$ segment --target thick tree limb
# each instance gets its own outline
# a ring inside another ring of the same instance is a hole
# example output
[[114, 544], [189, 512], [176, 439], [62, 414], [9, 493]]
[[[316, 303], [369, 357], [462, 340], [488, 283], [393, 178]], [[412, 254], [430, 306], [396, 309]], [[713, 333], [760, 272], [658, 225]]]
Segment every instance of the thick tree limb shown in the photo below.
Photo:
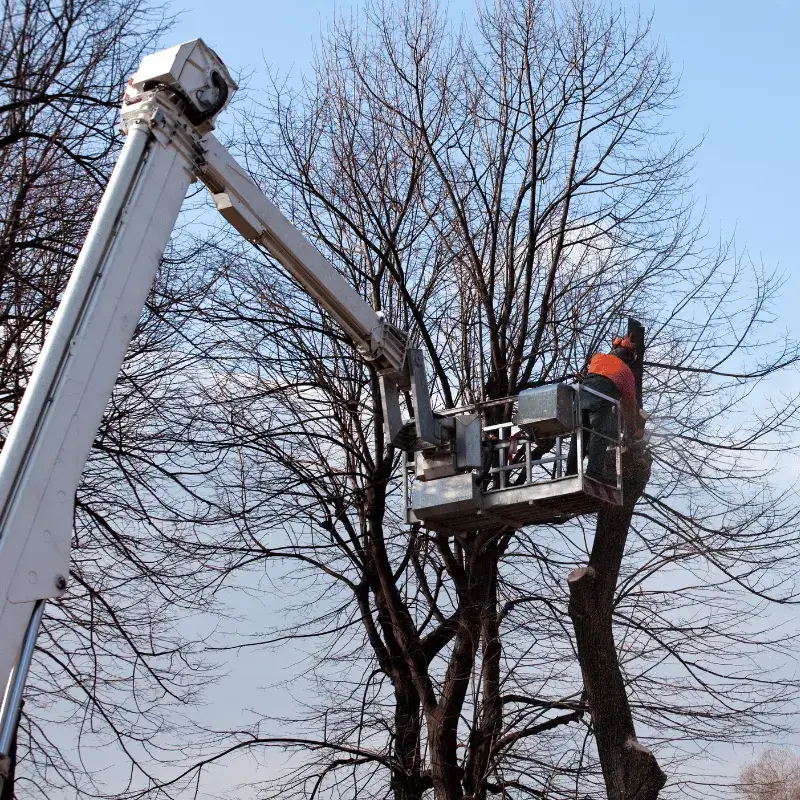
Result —
[[637, 741], [633, 720], [617, 655], [612, 628], [612, 614], [615, 588], [635, 503], [646, 485], [650, 469], [650, 454], [641, 451], [627, 453], [623, 459], [624, 506], [604, 506], [599, 513], [594, 543], [588, 566], [574, 570], [568, 577], [570, 596], [569, 611], [574, 627], [579, 659], [609, 800], [655, 800], [667, 779], [652, 753]]

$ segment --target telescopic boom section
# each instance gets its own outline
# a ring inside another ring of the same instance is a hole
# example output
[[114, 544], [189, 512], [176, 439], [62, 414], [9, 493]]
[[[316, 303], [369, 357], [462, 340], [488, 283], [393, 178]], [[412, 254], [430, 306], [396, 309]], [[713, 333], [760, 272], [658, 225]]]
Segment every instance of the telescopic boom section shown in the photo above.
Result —
[[217, 209], [246, 239], [265, 248], [333, 318], [353, 340], [364, 358], [374, 361], [379, 371], [405, 386], [408, 382], [405, 370], [406, 334], [385, 320], [383, 314], [374, 310], [347, 282], [320, 252], [309, 242], [265, 195], [213, 135], [209, 134], [203, 141], [204, 161], [198, 168], [198, 175], [211, 191]]

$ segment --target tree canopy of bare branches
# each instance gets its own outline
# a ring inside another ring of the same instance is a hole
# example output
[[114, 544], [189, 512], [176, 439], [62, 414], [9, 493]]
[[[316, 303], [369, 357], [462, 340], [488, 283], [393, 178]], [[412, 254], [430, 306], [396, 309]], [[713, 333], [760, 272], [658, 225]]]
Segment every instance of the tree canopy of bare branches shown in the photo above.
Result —
[[[268, 261], [231, 249], [221, 257], [221, 278], [207, 311], [223, 372], [203, 402], [207, 428], [217, 431], [228, 453], [213, 479], [233, 525], [224, 541], [183, 540], [188, 553], [201, 559], [223, 550], [236, 556], [225, 572], [282, 567], [278, 603], [299, 597], [287, 625], [266, 626], [261, 641], [308, 643], [306, 712], [270, 734], [270, 718], [230, 746], [243, 751], [278, 745], [300, 752], [294, 767], [269, 784], [268, 796], [425, 798], [548, 797], [656, 797], [665, 778], [645, 742], [670, 778], [662, 794], [707, 796], [712, 789], [692, 768], [694, 754], [715, 741], [751, 741], [784, 725], [798, 688], [768, 667], [765, 654], [790, 660], [794, 634], [761, 621], [766, 606], [796, 601], [797, 509], [792, 492], [775, 487], [774, 455], [789, 445], [798, 400], [784, 396], [769, 404], [765, 381], [798, 361], [798, 347], [767, 328], [779, 279], [738, 258], [731, 245], [706, 242], [690, 198], [693, 151], [668, 133], [666, 120], [678, 86], [644, 19], [631, 19], [602, 5], [508, 0], [482, 6], [475, 31], [456, 31], [434, 3], [369, 4], [362, 15], [336, 23], [321, 43], [313, 73], [297, 91], [275, 78], [273, 89], [245, 121], [247, 162], [255, 176], [355, 287], [426, 351], [441, 406], [490, 402], [529, 386], [574, 379], [634, 309], [648, 330], [643, 393], [658, 424], [649, 450], [629, 456], [628, 506], [621, 515], [475, 537], [450, 537], [403, 525], [398, 484], [399, 455], [383, 442], [376, 377], [321, 311]], [[591, 650], [575, 652], [583, 613], [566, 575], [587, 565], [596, 584], [588, 601], [615, 662], [590, 687]], [[604, 683], [620, 688], [604, 717]]]
[[[797, 397], [768, 398], [769, 379], [798, 363], [798, 347], [769, 325], [780, 278], [738, 257], [731, 244], [706, 241], [691, 200], [692, 150], [669, 133], [667, 119], [678, 85], [644, 18], [630, 18], [602, 4], [536, 0], [500, 0], [481, 6], [475, 28], [456, 30], [436, 3], [412, 0], [398, 4], [368, 3], [358, 15], [336, 22], [321, 41], [312, 74], [295, 90], [276, 76], [270, 92], [243, 115], [243, 155], [254, 177], [353, 285], [426, 352], [439, 406], [475, 405], [507, 397], [526, 387], [576, 378], [634, 310], [648, 331], [643, 396], [656, 424], [650, 446], [628, 455], [625, 509], [567, 523], [453, 538], [404, 524], [399, 485], [400, 455], [384, 442], [377, 377], [326, 315], [263, 254], [225, 237], [166, 261], [97, 440], [79, 496], [72, 592], [50, 611], [24, 724], [23, 775], [49, 794], [54, 786], [87, 796], [176, 797], [201, 785], [207, 768], [240, 752], [291, 751], [285, 769], [251, 790], [270, 797], [325, 798], [642, 798], [660, 795], [707, 797], [715, 789], [692, 770], [702, 749], [723, 740], [749, 743], [789, 726], [798, 686], [778, 670], [795, 648], [794, 632], [771, 623], [764, 609], [795, 602], [798, 547], [795, 494], [776, 483], [775, 456], [791, 444]], [[269, 690], [252, 702], [264, 719], [253, 727], [207, 731], [205, 742], [178, 734], [180, 715], [207, 673], [201, 645], [185, 635], [198, 615], [253, 592], [268, 595], [276, 617], [248, 620], [253, 636], [226, 635], [215, 648], [289, 647], [307, 653], [293, 683], [299, 711], [289, 720], [270, 712]], [[84, 746], [112, 742], [124, 752], [132, 779], [113, 791], [47, 739], [47, 713], [66, 713]], [[8, 420], [62, 282], [46, 283], [50, 306], [10, 288], [7, 316], [25, 327], [6, 351], [17, 388], [7, 393]], [[586, 615], [566, 578], [595, 575], [589, 604], [614, 663], [595, 681], [579, 638]], [[92, 210], [86, 198], [57, 275], [65, 276]], [[648, 793], [631, 783], [645, 773], [623, 763], [632, 752], [648, 760]], [[24, 287], [43, 271], [29, 255], [13, 269]]]
[[800, 795], [800, 761], [792, 751], [772, 748], [763, 752], [761, 756], [743, 769], [739, 779], [739, 790], [744, 800], [796, 800]]

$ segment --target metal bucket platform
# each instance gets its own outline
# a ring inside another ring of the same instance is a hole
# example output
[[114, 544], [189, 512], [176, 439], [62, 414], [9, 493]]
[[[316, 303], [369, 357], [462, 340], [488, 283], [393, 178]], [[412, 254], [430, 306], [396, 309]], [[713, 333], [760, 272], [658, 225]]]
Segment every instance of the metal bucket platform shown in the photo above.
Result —
[[[531, 524], [559, 524], [581, 515], [596, 513], [602, 504], [621, 505], [623, 500], [620, 470], [622, 443], [619, 436], [608, 441], [607, 483], [585, 476], [583, 465], [583, 452], [588, 433], [579, 426], [541, 442], [530, 438], [512, 421], [483, 427], [487, 458], [487, 468], [425, 481], [414, 478], [413, 466], [407, 469], [404, 480], [404, 499], [407, 523], [421, 523], [431, 530], [450, 534], [519, 528]], [[576, 440], [578, 474], [566, 475], [567, 454], [573, 436]], [[579, 396], [576, 391], [576, 420], [580, 420]], [[612, 398], [606, 398], [616, 406], [619, 421], [619, 403]], [[510, 407], [517, 399], [511, 397], [507, 402]]]
[[[517, 529], [530, 524], [560, 524], [580, 515], [596, 513], [602, 503], [622, 505], [622, 490], [583, 476], [573, 476], [549, 482], [479, 494], [479, 508], [458, 510], [454, 509], [444, 513], [431, 513], [427, 510], [409, 508], [407, 512], [408, 523], [421, 522], [430, 530], [452, 533], [473, 533], [484, 530], [510, 528]], [[447, 482], [446, 478], [431, 483]]]

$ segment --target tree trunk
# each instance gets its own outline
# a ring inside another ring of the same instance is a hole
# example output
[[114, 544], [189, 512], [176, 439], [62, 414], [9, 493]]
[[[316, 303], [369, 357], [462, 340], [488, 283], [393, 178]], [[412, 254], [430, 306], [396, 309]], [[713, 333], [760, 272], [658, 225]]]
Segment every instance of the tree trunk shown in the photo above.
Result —
[[614, 595], [634, 506], [644, 490], [650, 473], [650, 456], [642, 448], [626, 453], [623, 459], [623, 483], [625, 504], [620, 507], [605, 505], [598, 514], [596, 533], [588, 567], [574, 570], [568, 577], [570, 596], [569, 613], [574, 625], [578, 654], [604, 778], [609, 800], [655, 800], [667, 779], [652, 753], [637, 741], [633, 721], [617, 656], [612, 627]]
[[[573, 571], [568, 577], [570, 596], [569, 613], [574, 625], [578, 654], [604, 778], [609, 800], [655, 800], [666, 780], [653, 754], [638, 743], [613, 636], [613, 610], [616, 587], [635, 505], [644, 492], [650, 476], [652, 458], [642, 445], [634, 445], [622, 456], [623, 506], [603, 505], [598, 515], [595, 537], [588, 566]], [[628, 318], [628, 333], [636, 348], [638, 358], [631, 367], [636, 381], [638, 407], [642, 408], [642, 387], [645, 335], [644, 327], [636, 319]], [[644, 420], [637, 417], [637, 429], [643, 430]]]
[[462, 800], [465, 795], [462, 785], [466, 772], [458, 762], [458, 724], [471, 677], [487, 611], [494, 598], [493, 585], [496, 574], [499, 554], [498, 545], [479, 535], [472, 541], [463, 543], [467, 564], [463, 575], [467, 582], [459, 592], [459, 603], [462, 609], [459, 628], [453, 641], [453, 649], [437, 707], [428, 717], [428, 741], [435, 800]]
[[499, 627], [500, 621], [497, 599], [497, 579], [496, 571], [491, 577], [491, 586], [488, 600], [484, 609], [482, 624], [482, 699], [469, 744], [469, 753], [466, 764], [463, 783], [466, 794], [478, 800], [485, 800], [487, 793], [487, 781], [492, 759], [493, 747], [502, 727], [501, 677], [500, 673], [502, 650]]
[[438, 719], [434, 720], [429, 720], [429, 728], [428, 743], [430, 751], [431, 774], [435, 800], [461, 800], [463, 793], [461, 786], [461, 770], [457, 762], [457, 733], [455, 725], [449, 725]]
[[420, 700], [410, 676], [396, 681], [395, 686], [395, 709], [392, 787], [394, 794], [394, 800], [420, 800], [426, 788], [430, 788], [430, 778], [424, 779], [421, 773], [420, 746], [421, 721], [420, 716]]

